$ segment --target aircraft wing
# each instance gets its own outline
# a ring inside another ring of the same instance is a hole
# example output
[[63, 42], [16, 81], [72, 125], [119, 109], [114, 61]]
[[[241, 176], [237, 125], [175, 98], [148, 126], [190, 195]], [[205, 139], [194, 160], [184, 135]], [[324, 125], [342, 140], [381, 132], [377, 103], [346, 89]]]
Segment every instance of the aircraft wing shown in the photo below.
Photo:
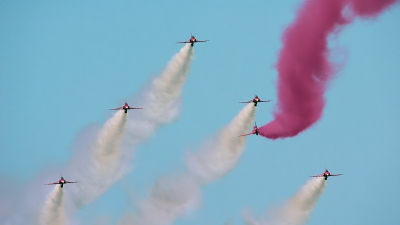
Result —
[[54, 185], [59, 184], [59, 182], [55, 182], [53, 183], [48, 183], [44, 185]]
[[122, 110], [124, 108], [122, 107], [117, 107], [119, 108], [109, 109], [110, 110]]
[[325, 175], [322, 174], [318, 174], [320, 175], [309, 176], [312, 177], [323, 177]]
[[71, 181], [65, 181], [65, 183], [76, 183], [80, 181], [69, 182]]
[[254, 133], [246, 133], [248, 134], [244, 134], [237, 136], [239, 137], [243, 136], [247, 136], [252, 134]]
[[190, 43], [190, 41], [184, 41], [182, 42], [175, 42], [178, 43]]
[[259, 100], [259, 102], [269, 102], [273, 100], [271, 100]]
[[129, 107], [129, 109], [142, 109], [144, 108], [133, 107]]
[[330, 174], [330, 176], [339, 176], [344, 174]]
[[251, 103], [252, 101], [251, 99], [250, 101], [242, 102], [238, 102], [241, 103]]
[[210, 40], [208, 40], [196, 40], [196, 42], [206, 42]]

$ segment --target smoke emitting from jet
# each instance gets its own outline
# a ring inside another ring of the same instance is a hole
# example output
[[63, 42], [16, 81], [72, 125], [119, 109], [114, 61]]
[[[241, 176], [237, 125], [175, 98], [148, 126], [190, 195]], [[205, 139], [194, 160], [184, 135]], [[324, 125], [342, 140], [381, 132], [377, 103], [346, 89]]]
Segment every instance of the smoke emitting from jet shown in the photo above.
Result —
[[[112, 116], [99, 131], [94, 140], [91, 141], [87, 147], [85, 146], [77, 152], [70, 162], [67, 170], [70, 175], [69, 176], [82, 182], [67, 188], [72, 192], [69, 201], [73, 201], [77, 208], [94, 200], [102, 194], [116, 181], [122, 176], [119, 172], [120, 167], [119, 163], [121, 155], [120, 149], [122, 137], [124, 133], [127, 122], [127, 115], [123, 111], [119, 111]], [[86, 138], [84, 141], [87, 142]]]
[[[75, 197], [73, 198], [76, 205], [85, 204], [91, 202], [102, 194], [113, 184], [125, 175], [131, 162], [125, 159], [131, 157], [120, 157], [137, 144], [146, 140], [162, 125], [166, 123], [171, 122], [178, 117], [182, 88], [187, 78], [191, 60], [193, 53], [193, 49], [186, 45], [172, 59], [168, 64], [166, 68], [160, 75], [153, 79], [151, 85], [139, 94], [144, 101], [140, 104], [144, 109], [139, 112], [131, 112], [132, 116], [128, 116], [122, 111], [118, 111], [113, 118], [108, 121], [100, 132], [95, 146], [87, 158], [82, 158], [81, 153], [77, 159], [78, 168], [73, 162], [69, 170], [74, 170], [82, 177], [76, 177], [76, 179], [85, 180], [72, 190]], [[121, 139], [125, 141], [121, 146]], [[126, 135], [123, 135], [126, 126]]]
[[239, 134], [249, 131], [254, 123], [256, 111], [257, 108], [251, 103], [246, 105], [230, 123], [222, 129], [216, 138], [204, 143], [199, 150], [195, 154], [189, 155], [187, 165], [189, 172], [193, 174], [204, 183], [207, 183], [218, 179], [223, 176], [236, 166], [237, 163], [244, 150], [247, 137], [238, 137]]
[[183, 87], [187, 79], [194, 50], [187, 43], [171, 60], [163, 72], [158, 76], [152, 80], [150, 84], [139, 93], [139, 103], [144, 109], [139, 112], [135, 113], [135, 116], [130, 118], [128, 123], [126, 139], [129, 146], [133, 146], [148, 139], [153, 133], [163, 125], [172, 122], [177, 119], [180, 113], [182, 92]]
[[248, 214], [244, 216], [245, 224], [248, 225], [301, 225], [305, 224], [310, 216], [313, 209], [318, 199], [324, 191], [326, 184], [325, 180], [322, 178], [315, 178], [310, 180], [288, 201], [281, 207], [272, 209], [268, 214], [269, 219], [258, 221], [254, 219]]
[[64, 189], [60, 188], [58, 184], [49, 195], [44, 205], [41, 210], [40, 215], [40, 224], [45, 225], [64, 225], [66, 220], [66, 218], [64, 214], [64, 206], [63, 208], [64, 202]]
[[[86, 130], [80, 134], [74, 150], [76, 150], [75, 154], [71, 159], [67, 167], [68, 176], [82, 182], [62, 188], [60, 184], [55, 184], [53, 191], [47, 198], [39, 194], [34, 195], [24, 201], [17, 203], [20, 205], [24, 205], [23, 210], [16, 210], [9, 217], [4, 219], [6, 224], [64, 224], [67, 222], [63, 219], [63, 209], [78, 209], [83, 206], [90, 203], [104, 193], [116, 181], [120, 178], [119, 165], [118, 163], [121, 155], [120, 147], [122, 138], [127, 121], [127, 116], [122, 110], [113, 115], [101, 128], [96, 130], [90, 129]], [[64, 198], [64, 190], [68, 188], [68, 197]], [[42, 210], [36, 205], [44, 203]], [[26, 203], [34, 200], [35, 205]], [[54, 221], [62, 221], [59, 223]]]
[[277, 92], [278, 99], [273, 121], [259, 128], [260, 135], [273, 139], [280, 138], [292, 137], [303, 131], [311, 126], [321, 118], [325, 104], [324, 95], [328, 83], [332, 78], [337, 69], [329, 59], [328, 36], [338, 31], [339, 28], [351, 22], [349, 15], [345, 15], [344, 9], [350, 6], [354, 15], [365, 17], [373, 17], [379, 14], [389, 6], [397, 1], [395, 0], [338, 0], [332, 1], [306, 0], [297, 12], [297, 16], [295, 20], [285, 31], [282, 37], [283, 47], [279, 55], [277, 66], [278, 74]]
[[[327, 36], [352, 20], [343, 15], [344, 8], [350, 7], [355, 15], [373, 18], [397, 0], [344, 0], [328, 1], [308, 0], [299, 11], [297, 19], [286, 31], [283, 37], [284, 46], [281, 52], [277, 66], [279, 71], [278, 88], [278, 106], [272, 122], [259, 129], [261, 135], [275, 139], [295, 136], [315, 123], [321, 116], [325, 102], [323, 98], [327, 84], [335, 72], [335, 68], [328, 58]], [[142, 93], [144, 111], [136, 113], [134, 118], [128, 118], [121, 112], [114, 115], [100, 130], [89, 130], [92, 143], [85, 143], [84, 149], [80, 149], [71, 161], [69, 177], [75, 180], [83, 180], [75, 187], [71, 185], [71, 197], [64, 200], [73, 201], [77, 207], [90, 203], [102, 194], [123, 175], [121, 160], [121, 139], [127, 124], [126, 145], [130, 147], [148, 139], [159, 127], [176, 119], [179, 114], [182, 88], [186, 80], [194, 49], [187, 45], [171, 60], [164, 72], [153, 80], [149, 87]], [[246, 108], [221, 133], [215, 140], [205, 144], [198, 153], [191, 155], [188, 159], [188, 170], [183, 175], [171, 178], [161, 179], [153, 189], [150, 199], [140, 203], [140, 211], [134, 219], [145, 224], [165, 224], [186, 212], [187, 208], [198, 204], [200, 186], [222, 177], [235, 166], [244, 149], [244, 139], [237, 138], [238, 134], [248, 131], [254, 121], [255, 107]], [[58, 221], [62, 216], [64, 193], [57, 184], [42, 209], [39, 220], [44, 221]], [[319, 196], [318, 189], [322, 193], [324, 187], [317, 186], [312, 195], [302, 191], [303, 195], [288, 202], [288, 210], [301, 209], [295, 220], [300, 224], [307, 220], [309, 213], [302, 214], [302, 209], [312, 208]], [[31, 216], [11, 215], [13, 221], [19, 224], [32, 222]], [[247, 109], [250, 117], [244, 122], [238, 119]], [[28, 211], [33, 207], [25, 207], [23, 211]], [[151, 214], [157, 210], [158, 218]], [[154, 220], [147, 223], [149, 215]], [[29, 196], [36, 200], [41, 197]], [[9, 218], [1, 218], [7, 222]], [[324, 179], [316, 179], [314, 183], [318, 181]], [[16, 224], [12, 222], [5, 224]]]
[[[172, 59], [168, 64], [166, 68], [160, 75], [153, 79], [150, 85], [139, 94], [145, 102], [140, 106], [144, 106], [143, 113], [134, 112], [125, 114], [124, 111], [119, 111], [112, 116], [101, 128], [91, 126], [84, 130], [78, 137], [74, 147], [74, 155], [67, 166], [68, 176], [72, 179], [81, 181], [75, 186], [68, 186], [68, 198], [64, 199], [68, 210], [70, 205], [76, 210], [90, 203], [103, 194], [116, 182], [125, 175], [131, 163], [124, 155], [131, 147], [149, 138], [161, 125], [174, 121], [179, 115], [182, 89], [188, 74], [193, 53], [193, 48], [186, 44]], [[34, 220], [30, 213], [24, 213], [27, 211], [38, 211], [38, 209], [28, 209], [23, 212], [17, 211], [8, 218], [2, 218], [2, 221], [8, 221], [12, 224], [25, 224], [30, 221], [36, 221], [36, 216]], [[40, 222], [49, 221], [45, 218], [58, 218], [55, 211], [45, 210], [46, 216], [41, 215]], [[44, 201], [45, 196], [38, 196], [36, 202]], [[124, 137], [124, 131], [129, 134]], [[59, 184], [54, 187], [60, 189]], [[135, 116], [128, 116], [132, 114]]]
[[165, 176], [158, 180], [152, 189], [148, 198], [139, 202], [138, 208], [138, 212], [128, 215], [122, 220], [121, 224], [153, 225], [170, 224], [196, 206], [200, 200], [200, 190], [201, 186], [218, 179], [226, 174], [235, 167], [245, 148], [246, 138], [238, 137], [238, 134], [248, 131], [253, 124], [256, 111], [256, 107], [249, 103], [230, 123], [222, 129], [216, 137], [204, 143], [196, 153], [190, 155], [187, 160], [187, 171], [179, 175], [175, 175]]

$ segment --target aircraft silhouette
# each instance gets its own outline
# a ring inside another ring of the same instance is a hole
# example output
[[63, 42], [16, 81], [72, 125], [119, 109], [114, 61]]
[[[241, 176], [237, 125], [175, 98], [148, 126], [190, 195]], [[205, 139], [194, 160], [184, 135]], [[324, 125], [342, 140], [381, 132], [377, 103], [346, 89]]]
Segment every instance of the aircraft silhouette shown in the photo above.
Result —
[[255, 97], [251, 100], [243, 102], [239, 102], [242, 103], [249, 103], [253, 102], [255, 107], [256, 105], [257, 107], [257, 103], [260, 102], [269, 102], [273, 100], [261, 100], [256, 94]]
[[125, 104], [121, 107], [116, 108], [112, 109], [109, 110], [124, 110], [125, 112], [126, 114], [128, 110], [133, 109], [142, 109], [144, 108], [130, 107], [126, 101], [125, 99]]
[[238, 137], [244, 136], [251, 135], [253, 134], [258, 135], [258, 128], [256, 124], [255, 122], [255, 124], [252, 131], [250, 133], [239, 135]]
[[339, 176], [344, 174], [331, 174], [325, 167], [325, 172], [321, 174], [312, 176], [309, 177], [324, 177], [324, 178], [326, 181], [329, 176]]
[[76, 183], [79, 181], [72, 181], [74, 182], [66, 181], [61, 175], [61, 179], [59, 181], [52, 183], [48, 183], [44, 185], [53, 185], [60, 184], [62, 189], [63, 187], [63, 185], [69, 183]]
[[190, 43], [193, 48], [194, 44], [194, 43], [199, 42], [206, 42], [210, 40], [197, 40], [191, 33], [191, 37], [188, 41], [176, 42], [179, 43]]

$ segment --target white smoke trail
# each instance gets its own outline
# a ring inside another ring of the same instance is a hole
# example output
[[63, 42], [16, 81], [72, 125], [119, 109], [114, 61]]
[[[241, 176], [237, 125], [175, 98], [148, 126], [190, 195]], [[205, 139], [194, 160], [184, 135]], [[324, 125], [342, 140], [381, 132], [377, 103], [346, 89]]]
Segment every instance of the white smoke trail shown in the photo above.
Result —
[[307, 182], [286, 204], [280, 208], [275, 209], [271, 211], [268, 221], [257, 221], [253, 219], [248, 215], [244, 218], [246, 225], [300, 225], [305, 224], [310, 216], [315, 204], [325, 188], [326, 184], [324, 178], [314, 178]]
[[[152, 80], [151, 84], [140, 93], [143, 104], [139, 104], [145, 109], [135, 111], [132, 118], [129, 119], [126, 114], [120, 111], [107, 121], [101, 129], [91, 127], [78, 135], [76, 146], [74, 148], [76, 151], [67, 168], [68, 174], [70, 179], [82, 181], [73, 185], [68, 185], [68, 198], [66, 198], [66, 203], [72, 204], [73, 208], [77, 209], [93, 201], [108, 190], [107, 189], [124, 175], [130, 162], [128, 156], [127, 158], [122, 155], [126, 150], [134, 145], [144, 141], [152, 135], [161, 125], [171, 122], [176, 119], [179, 114], [181, 99], [180, 99], [183, 86], [187, 78], [193, 53], [193, 48], [186, 44], [172, 59], [168, 64], [165, 70], [157, 77]], [[38, 209], [31, 207], [27, 208], [19, 207], [22, 210], [16, 210], [5, 218], [0, 218], [6, 224], [15, 224], [38, 223], [33, 221], [38, 221], [37, 214]], [[121, 146], [121, 141], [125, 128], [128, 123], [127, 132], [125, 145]], [[45, 195], [36, 198], [34, 202], [43, 202]]]
[[129, 146], [133, 146], [147, 139], [162, 125], [174, 121], [179, 116], [180, 110], [182, 89], [187, 79], [193, 53], [193, 49], [188, 43], [171, 59], [166, 68], [160, 75], [153, 79], [151, 83], [139, 94], [140, 98], [139, 103], [144, 109], [136, 113], [135, 116], [129, 119], [126, 138]]
[[107, 121], [98, 133], [87, 149], [81, 149], [70, 162], [67, 170], [68, 172], [74, 180], [79, 180], [80, 182], [68, 187], [73, 197], [69, 198], [74, 203], [77, 208], [92, 201], [105, 192], [116, 180], [120, 179], [121, 175], [119, 172], [120, 165], [119, 164], [121, 153], [120, 149], [121, 141], [127, 121], [127, 115], [122, 110], [117, 112], [114, 116]]
[[[186, 44], [171, 60], [164, 71], [152, 81], [151, 85], [139, 94], [143, 102], [139, 105], [145, 109], [132, 111], [133, 115], [127, 118], [127, 114], [120, 111], [106, 123], [100, 132], [94, 145], [86, 156], [82, 158], [82, 153], [78, 154], [79, 158], [76, 158], [76, 162], [70, 164], [78, 174], [80, 179], [85, 181], [78, 185], [72, 190], [75, 197], [73, 198], [76, 205], [81, 205], [92, 201], [105, 192], [113, 183], [122, 178], [130, 164], [126, 157], [121, 157], [122, 152], [137, 144], [151, 136], [162, 124], [173, 121], [178, 115], [180, 99], [183, 85], [186, 81], [193, 52], [193, 48]], [[127, 135], [124, 136], [127, 142], [124, 146], [120, 146], [125, 124], [128, 125], [126, 131]]]
[[[128, 118], [130, 124], [127, 137], [131, 140], [142, 141], [149, 136], [163, 123], [172, 121], [177, 116], [178, 108], [176, 102], [181, 95], [182, 86], [186, 80], [193, 52], [192, 48], [187, 44], [173, 58], [168, 64], [166, 69], [157, 77], [153, 81], [151, 86], [141, 94], [144, 98], [143, 110], [132, 112], [133, 116], [129, 119], [123, 111], [119, 111], [110, 119], [105, 124], [98, 134], [95, 140], [88, 150], [80, 151], [69, 165], [68, 173], [74, 175], [73, 178], [83, 181], [71, 188], [72, 200], [76, 208], [82, 206], [94, 200], [104, 193], [107, 189], [125, 174], [127, 165], [123, 163], [121, 156], [123, 149], [121, 149], [121, 141]], [[138, 142], [130, 142], [129, 145], [136, 144]], [[147, 136], [142, 135], [147, 131]], [[143, 125], [139, 129], [139, 124]]]
[[187, 165], [190, 172], [194, 174], [204, 182], [210, 182], [219, 178], [234, 168], [245, 148], [246, 137], [238, 137], [238, 135], [249, 132], [250, 129], [254, 123], [255, 114], [257, 108], [252, 105], [254, 104], [247, 104], [244, 108], [231, 122], [230, 124], [224, 127], [216, 139], [211, 140], [211, 142], [206, 142], [196, 154], [189, 156]]
[[61, 189], [59, 185], [56, 185], [53, 190], [49, 195], [43, 207], [42, 208], [40, 215], [40, 224], [43, 225], [62, 225], [66, 224], [66, 218], [64, 214], [64, 192], [62, 188]]
[[189, 156], [187, 163], [188, 170], [183, 174], [175, 176], [166, 176], [157, 181], [151, 192], [149, 198], [144, 200], [139, 203], [139, 212], [132, 215], [128, 215], [122, 219], [121, 224], [149, 225], [170, 224], [178, 218], [186, 213], [198, 203], [200, 198], [200, 187], [223, 176], [231, 170], [237, 163], [245, 147], [245, 137], [238, 137], [238, 135], [249, 131], [254, 121], [256, 109], [252, 104], [248, 104], [231, 122], [231, 123], [222, 129], [215, 139], [213, 139], [202, 146], [197, 153]]

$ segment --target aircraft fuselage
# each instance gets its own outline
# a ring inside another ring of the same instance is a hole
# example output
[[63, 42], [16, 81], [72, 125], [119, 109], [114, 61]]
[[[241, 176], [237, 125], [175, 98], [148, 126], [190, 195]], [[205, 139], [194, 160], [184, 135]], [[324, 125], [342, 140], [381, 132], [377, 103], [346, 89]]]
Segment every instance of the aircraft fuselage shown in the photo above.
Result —
[[196, 40], [193, 36], [189, 41], [192, 47], [193, 47], [195, 42], [196, 42]]
[[124, 110], [126, 114], [127, 112], [129, 108], [130, 107], [126, 105], [124, 107], [123, 105], [123, 110]]
[[260, 100], [257, 98], [258, 99], [253, 99], [254, 106], [257, 106], [257, 104]]

